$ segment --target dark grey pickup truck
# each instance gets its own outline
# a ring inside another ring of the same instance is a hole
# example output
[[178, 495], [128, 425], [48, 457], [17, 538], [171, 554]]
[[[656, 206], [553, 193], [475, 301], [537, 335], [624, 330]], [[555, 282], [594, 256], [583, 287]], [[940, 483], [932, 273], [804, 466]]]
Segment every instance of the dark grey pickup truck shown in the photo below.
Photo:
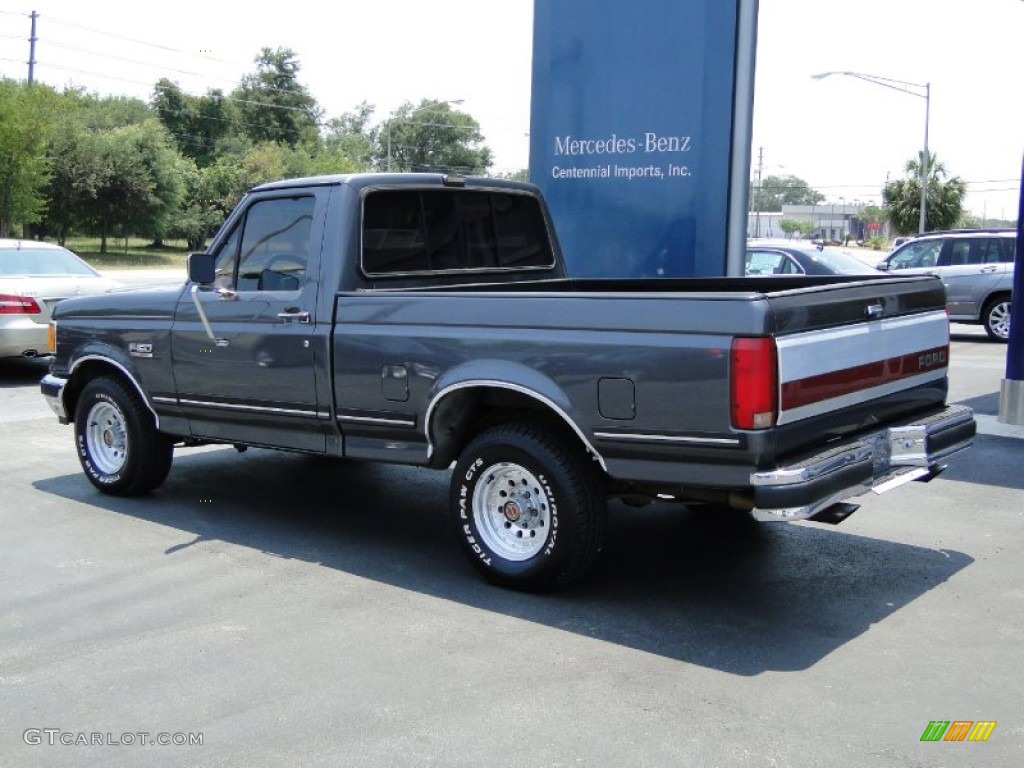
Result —
[[532, 591], [558, 587], [584, 574], [602, 548], [608, 498], [639, 502], [663, 499], [745, 511], [759, 521], [816, 520], [836, 523], [856, 507], [846, 499], [937, 475], [948, 457], [972, 444], [976, 424], [971, 409], [946, 405], [949, 332], [942, 281], [934, 277], [810, 277], [577, 280], [567, 276], [547, 209], [535, 186], [494, 179], [423, 174], [362, 174], [277, 181], [252, 189], [226, 221], [207, 252], [189, 256], [189, 279], [183, 285], [66, 300], [54, 309], [54, 358], [40, 388], [62, 423], [73, 422], [78, 454], [88, 480], [105, 493], [133, 496], [157, 489], [169, 472], [174, 448], [221, 442], [450, 470], [452, 523], [467, 557], [488, 580]]

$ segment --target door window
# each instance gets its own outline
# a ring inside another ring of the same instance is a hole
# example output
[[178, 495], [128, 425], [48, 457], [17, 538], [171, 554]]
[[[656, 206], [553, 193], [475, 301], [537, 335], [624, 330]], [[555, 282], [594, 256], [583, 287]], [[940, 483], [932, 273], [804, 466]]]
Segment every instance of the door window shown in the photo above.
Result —
[[965, 266], [985, 263], [985, 251], [990, 241], [982, 239], [961, 239], [951, 241], [947, 266]]
[[918, 268], [930, 268], [936, 266], [943, 244], [943, 240], [934, 240], [910, 243], [891, 256], [888, 263], [891, 270]]
[[310, 232], [315, 200], [311, 195], [303, 197], [266, 199], [256, 202], [248, 208], [244, 217], [216, 252], [216, 286], [239, 291], [298, 291], [305, 281], [310, 244]]

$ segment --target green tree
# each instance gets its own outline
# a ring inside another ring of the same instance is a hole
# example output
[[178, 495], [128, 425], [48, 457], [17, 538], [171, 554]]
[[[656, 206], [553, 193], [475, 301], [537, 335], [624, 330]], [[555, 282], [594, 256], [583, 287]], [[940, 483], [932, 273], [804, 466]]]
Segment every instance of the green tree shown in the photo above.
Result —
[[496, 174], [496, 177], [511, 180], [529, 182], [529, 171], [526, 167], [515, 171], [506, 171]]
[[[938, 161], [934, 153], [928, 153], [926, 170], [926, 231], [953, 228], [964, 213], [963, 203], [967, 192], [966, 182], [959, 177], [949, 177], [944, 165]], [[919, 152], [916, 158], [908, 161], [905, 167], [907, 178], [890, 181], [883, 189], [883, 201], [886, 216], [897, 234], [911, 234], [917, 232], [920, 224], [920, 206], [921, 190], [920, 173], [923, 160], [923, 152]]]
[[73, 227], [83, 223], [89, 208], [105, 175], [105, 166], [99, 133], [88, 130], [80, 121], [72, 118], [63, 120], [56, 126], [47, 150], [48, 162], [51, 172], [46, 192], [47, 207], [42, 229], [45, 233], [56, 237], [63, 246]]
[[0, 81], [0, 237], [8, 237], [15, 227], [39, 221], [45, 208], [45, 189], [49, 176], [49, 172], [45, 150], [48, 133], [54, 122], [56, 98], [52, 90], [43, 86], [32, 86], [5, 78]]
[[158, 237], [163, 233], [167, 217], [177, 208], [184, 190], [178, 165], [178, 155], [173, 149], [165, 128], [152, 118], [148, 123], [125, 126], [96, 134], [95, 158], [97, 165], [96, 185], [90, 198], [84, 201], [79, 217], [90, 230], [101, 237], [101, 252], [106, 252], [108, 237], [115, 234], [142, 234]]
[[859, 217], [864, 225], [864, 236], [865, 240], [869, 240], [873, 238], [880, 238], [882, 233], [882, 223], [885, 219], [885, 212], [883, 208], [879, 206], [871, 204], [862, 206]]
[[326, 154], [336, 160], [349, 159], [353, 170], [369, 170], [373, 161], [376, 132], [369, 124], [375, 106], [363, 101], [353, 110], [327, 121], [323, 137], [323, 147]]
[[382, 169], [400, 171], [429, 171], [450, 170], [464, 172], [483, 173], [492, 164], [491, 151], [483, 142], [478, 123], [469, 114], [452, 109], [448, 102], [424, 99], [416, 106], [407, 101], [393, 112], [377, 132], [376, 165]]
[[218, 89], [211, 89], [203, 96], [194, 96], [184, 93], [176, 83], [162, 77], [154, 87], [151, 105], [161, 123], [166, 127], [181, 154], [194, 160], [200, 167], [210, 165], [214, 160], [220, 143], [227, 137], [239, 131], [237, 111], [233, 103]]
[[181, 203], [167, 218], [166, 232], [169, 237], [185, 239], [190, 251], [201, 250], [210, 236], [215, 232], [240, 199], [245, 190], [242, 166], [234, 159], [221, 159], [206, 167], [198, 167], [191, 158], [181, 158], [180, 165], [184, 193]]
[[764, 178], [759, 184], [753, 182], [752, 199], [752, 210], [764, 212], [776, 212], [781, 211], [783, 205], [812, 205], [821, 202], [825, 199], [824, 195], [812, 189], [807, 182], [794, 175], [778, 176], [771, 175]]
[[88, 93], [80, 88], [68, 88], [63, 91], [61, 103], [63, 110], [68, 117], [77, 121], [86, 128], [95, 131], [103, 131], [130, 125], [137, 125], [151, 120], [153, 116], [149, 106], [143, 100], [122, 96], [102, 96]]
[[263, 48], [255, 60], [257, 71], [244, 76], [239, 86], [231, 95], [239, 111], [241, 131], [255, 143], [270, 141], [294, 146], [304, 141], [315, 141], [319, 138], [318, 127], [323, 113], [315, 99], [297, 79], [300, 66], [295, 52], [287, 48]]
[[[174, 208], [181, 189], [180, 170], [167, 134], [144, 103], [135, 99], [99, 97], [76, 89], [66, 89], [59, 97], [59, 118], [50, 129], [47, 156], [50, 178], [46, 190], [47, 206], [42, 230], [64, 243], [72, 229], [100, 232], [107, 220], [109, 234], [116, 221], [117, 231], [124, 231], [128, 220], [119, 218], [116, 207], [107, 212], [102, 211], [104, 201], [109, 200], [119, 181], [111, 176], [119, 169], [126, 174], [125, 185], [132, 190], [131, 180], [140, 174], [149, 181], [138, 197], [129, 197], [121, 210], [133, 222], [133, 233], [160, 237], [163, 218]], [[151, 190], [159, 202], [147, 223], [139, 222], [132, 212], [134, 205], [150, 200], [147, 190]], [[127, 162], [121, 157], [127, 153], [141, 167], [124, 169]]]
[[810, 224], [810, 222], [805, 222], [795, 219], [784, 218], [779, 220], [779, 226], [789, 239], [796, 233], [803, 231], [803, 224]]

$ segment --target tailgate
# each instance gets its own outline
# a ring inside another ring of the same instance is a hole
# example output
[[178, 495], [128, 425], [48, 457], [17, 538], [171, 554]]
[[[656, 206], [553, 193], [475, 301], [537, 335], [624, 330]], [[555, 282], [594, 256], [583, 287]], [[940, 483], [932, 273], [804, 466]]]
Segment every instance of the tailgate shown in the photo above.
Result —
[[[930, 382], [942, 382], [947, 374], [949, 351], [949, 323], [945, 308], [945, 292], [938, 277], [888, 279], [833, 286], [823, 290], [802, 290], [769, 297], [775, 317], [779, 369], [778, 422], [779, 426], [855, 407], [913, 389], [933, 390], [936, 403], [944, 400], [945, 386], [927, 387]], [[921, 406], [919, 400], [908, 400], [908, 408]], [[867, 413], [862, 420], [866, 427], [871, 420]]]

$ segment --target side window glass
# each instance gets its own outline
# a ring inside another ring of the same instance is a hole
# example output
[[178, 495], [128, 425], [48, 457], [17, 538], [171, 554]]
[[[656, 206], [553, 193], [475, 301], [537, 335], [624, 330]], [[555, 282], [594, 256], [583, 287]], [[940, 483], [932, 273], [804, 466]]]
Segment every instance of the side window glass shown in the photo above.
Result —
[[214, 284], [216, 288], [234, 289], [237, 264], [238, 246], [243, 226], [239, 223], [215, 253], [215, 280]]
[[1004, 263], [1012, 263], [1015, 261], [1016, 247], [1016, 238], [1011, 238], [999, 238], [1002, 245], [1002, 253], [1000, 261]]
[[786, 257], [783, 262], [780, 271], [781, 274], [794, 275], [804, 274], [804, 271], [792, 258]]
[[782, 267], [784, 262], [781, 253], [770, 251], [750, 251], [747, 255], [745, 275], [756, 275], [777, 274]]
[[1000, 238], [992, 238], [987, 240], [979, 241], [980, 245], [980, 258], [978, 263], [999, 263], [1002, 259], [1002, 243]]
[[930, 268], [936, 266], [942, 246], [942, 240], [914, 243], [904, 247], [890, 258], [890, 269]]
[[304, 285], [310, 246], [310, 232], [316, 198], [308, 197], [269, 199], [256, 202], [248, 209], [243, 226], [238, 258], [235, 287], [239, 291], [297, 291]]
[[976, 241], [966, 240], [955, 240], [950, 245], [948, 266], [963, 266], [971, 263], [971, 256], [972, 244]]

